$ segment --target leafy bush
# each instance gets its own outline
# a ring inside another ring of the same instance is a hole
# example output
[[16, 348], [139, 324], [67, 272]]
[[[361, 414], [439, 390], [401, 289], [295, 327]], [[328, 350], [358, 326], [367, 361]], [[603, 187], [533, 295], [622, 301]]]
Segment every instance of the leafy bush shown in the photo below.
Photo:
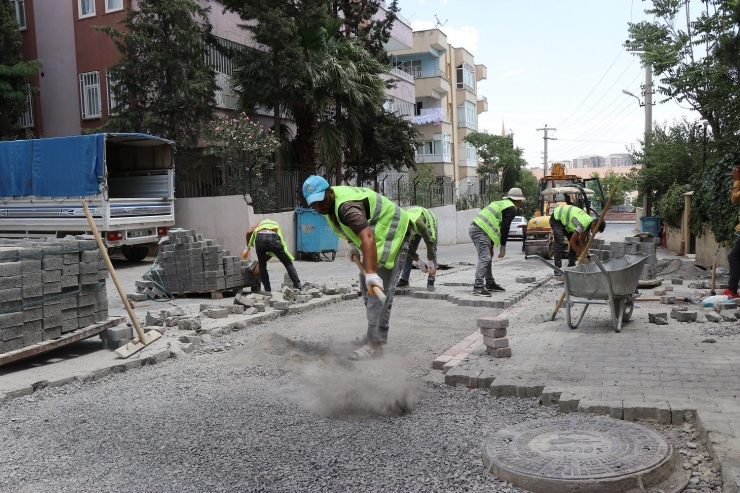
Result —
[[683, 194], [691, 190], [690, 185], [682, 185], [678, 183], [673, 183], [668, 189], [660, 198], [655, 205], [656, 210], [662, 221], [667, 224], [676, 227], [680, 227], [685, 204], [685, 200]]
[[690, 215], [690, 223], [692, 232], [698, 236], [704, 233], [706, 227], [712, 231], [718, 243], [734, 240], [734, 229], [740, 208], [730, 202], [730, 194], [733, 183], [731, 175], [735, 162], [740, 160], [740, 150], [726, 155], [712, 167], [703, 173], [699, 173], [694, 177], [693, 184], [694, 195]]

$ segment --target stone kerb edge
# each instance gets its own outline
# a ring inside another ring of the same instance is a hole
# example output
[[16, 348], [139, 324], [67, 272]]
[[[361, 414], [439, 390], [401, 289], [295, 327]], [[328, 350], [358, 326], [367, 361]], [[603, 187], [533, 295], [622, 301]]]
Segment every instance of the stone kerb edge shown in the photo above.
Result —
[[[87, 383], [99, 380], [111, 374], [120, 373], [133, 369], [156, 364], [165, 361], [171, 357], [171, 350], [168, 346], [144, 357], [127, 360], [116, 360], [109, 366], [72, 376], [62, 377], [57, 380], [44, 380], [0, 394], [0, 406], [12, 399], [29, 395], [38, 390], [49, 387], [56, 388], [70, 383], [79, 382]], [[301, 313], [332, 304], [357, 298], [347, 297], [341, 295], [330, 295], [320, 299], [321, 302], [297, 306], [302, 310], [274, 310], [253, 315], [245, 320], [235, 321], [224, 321], [222, 325], [191, 331], [180, 331], [177, 335], [191, 337], [206, 334], [219, 337], [225, 334], [268, 322], [283, 316]], [[187, 353], [191, 352], [198, 343], [190, 342], [182, 345], [183, 350]]]

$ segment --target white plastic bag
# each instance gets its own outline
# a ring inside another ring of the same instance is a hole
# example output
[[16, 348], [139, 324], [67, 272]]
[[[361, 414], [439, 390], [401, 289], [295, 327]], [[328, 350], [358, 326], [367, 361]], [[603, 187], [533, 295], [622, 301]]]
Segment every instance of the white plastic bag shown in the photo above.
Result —
[[723, 295], [716, 295], [714, 296], [710, 296], [703, 299], [703, 306], [708, 307], [712, 307], [718, 304], [722, 304], [727, 302], [729, 296]]

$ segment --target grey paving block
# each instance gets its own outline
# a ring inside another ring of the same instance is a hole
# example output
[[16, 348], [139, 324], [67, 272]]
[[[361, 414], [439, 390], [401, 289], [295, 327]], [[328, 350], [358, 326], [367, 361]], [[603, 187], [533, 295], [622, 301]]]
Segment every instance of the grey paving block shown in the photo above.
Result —
[[578, 408], [578, 412], [585, 413], [606, 414], [616, 419], [623, 419], [623, 407], [622, 400], [596, 401], [585, 399], [579, 400]]
[[507, 337], [489, 337], [484, 335], [483, 340], [484, 344], [489, 348], [495, 348], [493, 349], [502, 348], [509, 348], [509, 341]]
[[582, 398], [581, 396], [574, 393], [565, 391], [560, 394], [558, 402], [559, 412], [564, 414], [566, 413], [577, 412], [579, 403]]
[[521, 380], [504, 376], [500, 376], [494, 380], [489, 389], [489, 394], [494, 397], [515, 397], [517, 394], [517, 387], [521, 384]]
[[480, 328], [480, 332], [484, 337], [497, 338], [506, 337], [507, 333], [507, 328]]
[[477, 387], [477, 380], [483, 369], [479, 367], [471, 367], [460, 364], [450, 369], [445, 375], [445, 382], [447, 385], [454, 386]]
[[697, 312], [693, 311], [680, 311], [676, 313], [676, 317], [677, 321], [682, 322], [696, 322], [697, 318]]

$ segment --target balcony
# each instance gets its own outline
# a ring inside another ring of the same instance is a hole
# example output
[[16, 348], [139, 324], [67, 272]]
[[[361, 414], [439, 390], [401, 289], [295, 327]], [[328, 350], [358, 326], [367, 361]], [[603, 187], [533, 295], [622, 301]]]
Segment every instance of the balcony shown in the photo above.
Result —
[[487, 79], [487, 68], [485, 65], [481, 64], [476, 64], [475, 67], [476, 81], [478, 82], [482, 80]]
[[[385, 51], [392, 52], [406, 50], [413, 47], [413, 36], [410, 21], [398, 13], [396, 15], [398, 22], [394, 22], [391, 27], [389, 39], [384, 45]], [[388, 8], [384, 1], [380, 1], [379, 4], [380, 7], [373, 17], [373, 20], [381, 21], [385, 19]]]
[[229, 76], [223, 73], [216, 72], [216, 81], [218, 88], [215, 93], [216, 107], [226, 109], [236, 109], [238, 100], [237, 96], [234, 95], [232, 90]]
[[450, 115], [446, 113], [442, 107], [434, 107], [432, 108], [427, 108], [421, 109], [420, 114], [414, 117], [414, 123], [421, 125], [431, 124], [438, 125], [441, 123], [451, 123]]
[[433, 70], [420, 71], [414, 72], [415, 80], [415, 90], [417, 98], [427, 97], [431, 97], [435, 99], [442, 99], [450, 92], [451, 88], [449, 78], [446, 73], [438, 69], [431, 69]]
[[[439, 52], [445, 52], [448, 48], [447, 37], [443, 32], [438, 29], [431, 29], [427, 30], [413, 32], [414, 40], [414, 46], [423, 49], [423, 51], [427, 51], [427, 46], [430, 47]], [[438, 53], [437, 56], [441, 56]]]
[[488, 104], [487, 97], [483, 96], [479, 96], [477, 102], [477, 114], [480, 114], [484, 112], [488, 112]]
[[394, 68], [391, 69], [390, 73], [400, 79], [412, 83], [414, 83], [414, 75], [394, 67]]

